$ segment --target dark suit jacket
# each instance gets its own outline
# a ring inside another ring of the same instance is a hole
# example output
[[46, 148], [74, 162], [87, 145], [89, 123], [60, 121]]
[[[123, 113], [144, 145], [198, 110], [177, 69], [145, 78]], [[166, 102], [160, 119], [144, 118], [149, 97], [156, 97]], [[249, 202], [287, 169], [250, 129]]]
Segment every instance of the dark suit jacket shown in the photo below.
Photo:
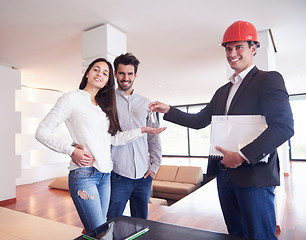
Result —
[[[286, 141], [294, 134], [293, 125], [293, 118], [288, 96], [282, 76], [277, 72], [273, 71], [269, 72], [261, 71], [255, 66], [243, 80], [236, 93], [232, 101], [227, 114], [230, 115], [260, 115], [265, 116], [268, 127], [261, 135], [252, 142], [240, 150], [247, 158], [251, 163], [244, 162], [241, 166], [235, 169], [228, 169], [228, 173], [231, 179], [237, 186], [244, 187], [276, 186], [280, 184], [279, 173], [279, 161], [276, 148]], [[172, 107], [168, 113], [164, 115], [164, 119], [183, 126], [196, 129], [203, 128], [210, 124], [213, 115], [224, 115], [226, 103], [230, 88], [233, 83], [229, 82], [217, 90], [210, 103], [197, 114], [189, 114]], [[258, 162], [264, 157], [270, 153], [269, 163], [264, 163]]]

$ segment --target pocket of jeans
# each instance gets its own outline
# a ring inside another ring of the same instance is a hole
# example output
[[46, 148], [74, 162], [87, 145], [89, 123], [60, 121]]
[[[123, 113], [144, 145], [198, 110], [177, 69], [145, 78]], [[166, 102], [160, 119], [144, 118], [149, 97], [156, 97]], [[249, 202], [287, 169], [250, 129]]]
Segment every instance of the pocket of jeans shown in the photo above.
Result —
[[150, 175], [149, 175], [146, 177], [150, 180], [153, 180], [153, 177]]
[[120, 181], [121, 176], [119, 174], [112, 172], [111, 175], [111, 180], [112, 182], [116, 182]]
[[74, 179], [80, 179], [87, 178], [93, 175], [93, 168], [91, 167], [81, 167], [83, 168], [79, 168], [72, 171], [74, 171], [73, 176]]

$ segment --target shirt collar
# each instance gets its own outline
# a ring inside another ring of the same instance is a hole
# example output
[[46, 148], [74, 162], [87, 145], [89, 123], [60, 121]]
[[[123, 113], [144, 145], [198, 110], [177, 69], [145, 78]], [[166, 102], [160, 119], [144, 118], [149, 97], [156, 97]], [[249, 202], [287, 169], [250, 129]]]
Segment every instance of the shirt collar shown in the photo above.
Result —
[[[121, 90], [117, 89], [116, 88], [116, 93], [122, 96], [125, 96], [125, 92]], [[133, 88], [133, 91], [131, 95], [130, 96], [134, 95], [135, 92]]]
[[229, 79], [229, 81], [233, 82], [232, 83], [232, 84], [236, 84], [244, 79], [245, 77], [255, 65], [254, 64], [252, 65], [243, 71], [241, 72], [236, 76], [233, 74]]

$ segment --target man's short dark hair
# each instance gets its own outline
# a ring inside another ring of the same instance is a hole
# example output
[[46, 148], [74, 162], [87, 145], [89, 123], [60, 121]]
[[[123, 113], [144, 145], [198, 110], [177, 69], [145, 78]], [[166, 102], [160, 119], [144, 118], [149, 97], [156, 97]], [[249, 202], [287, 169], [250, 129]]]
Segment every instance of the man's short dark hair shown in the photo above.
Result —
[[140, 61], [131, 53], [125, 53], [127, 54], [122, 54], [115, 59], [114, 62], [114, 67], [116, 74], [118, 69], [119, 64], [128, 65], [133, 65], [134, 67], [134, 72], [136, 75], [138, 68], [139, 63], [140, 65]]
[[258, 42], [254, 41], [247, 41], [250, 49], [252, 47], [250, 46], [256, 45], [257, 48], [261, 47], [260, 46], [260, 44]]

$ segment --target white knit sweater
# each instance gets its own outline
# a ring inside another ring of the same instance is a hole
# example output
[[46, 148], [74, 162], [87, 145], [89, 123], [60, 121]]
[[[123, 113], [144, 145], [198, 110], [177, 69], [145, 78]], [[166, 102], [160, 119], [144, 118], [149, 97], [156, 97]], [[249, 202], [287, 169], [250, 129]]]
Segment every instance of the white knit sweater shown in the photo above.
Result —
[[[54, 130], [64, 121], [72, 138], [73, 142], [84, 146], [84, 150], [93, 155], [95, 159], [94, 167], [95, 167], [102, 172], [111, 172], [113, 165], [111, 158], [111, 144], [118, 146], [134, 140], [142, 135], [140, 128], [122, 132], [119, 132], [113, 137], [108, 133], [109, 121], [106, 115], [99, 106], [92, 105], [90, 93], [83, 90], [77, 90], [63, 94], [49, 113], [41, 122], [36, 132], [36, 139], [49, 148], [55, 151], [66, 154], [70, 156], [74, 150], [74, 146], [71, 146], [72, 142], [68, 142], [54, 134]], [[73, 170], [80, 167], [71, 161], [70, 162], [69, 170]]]

